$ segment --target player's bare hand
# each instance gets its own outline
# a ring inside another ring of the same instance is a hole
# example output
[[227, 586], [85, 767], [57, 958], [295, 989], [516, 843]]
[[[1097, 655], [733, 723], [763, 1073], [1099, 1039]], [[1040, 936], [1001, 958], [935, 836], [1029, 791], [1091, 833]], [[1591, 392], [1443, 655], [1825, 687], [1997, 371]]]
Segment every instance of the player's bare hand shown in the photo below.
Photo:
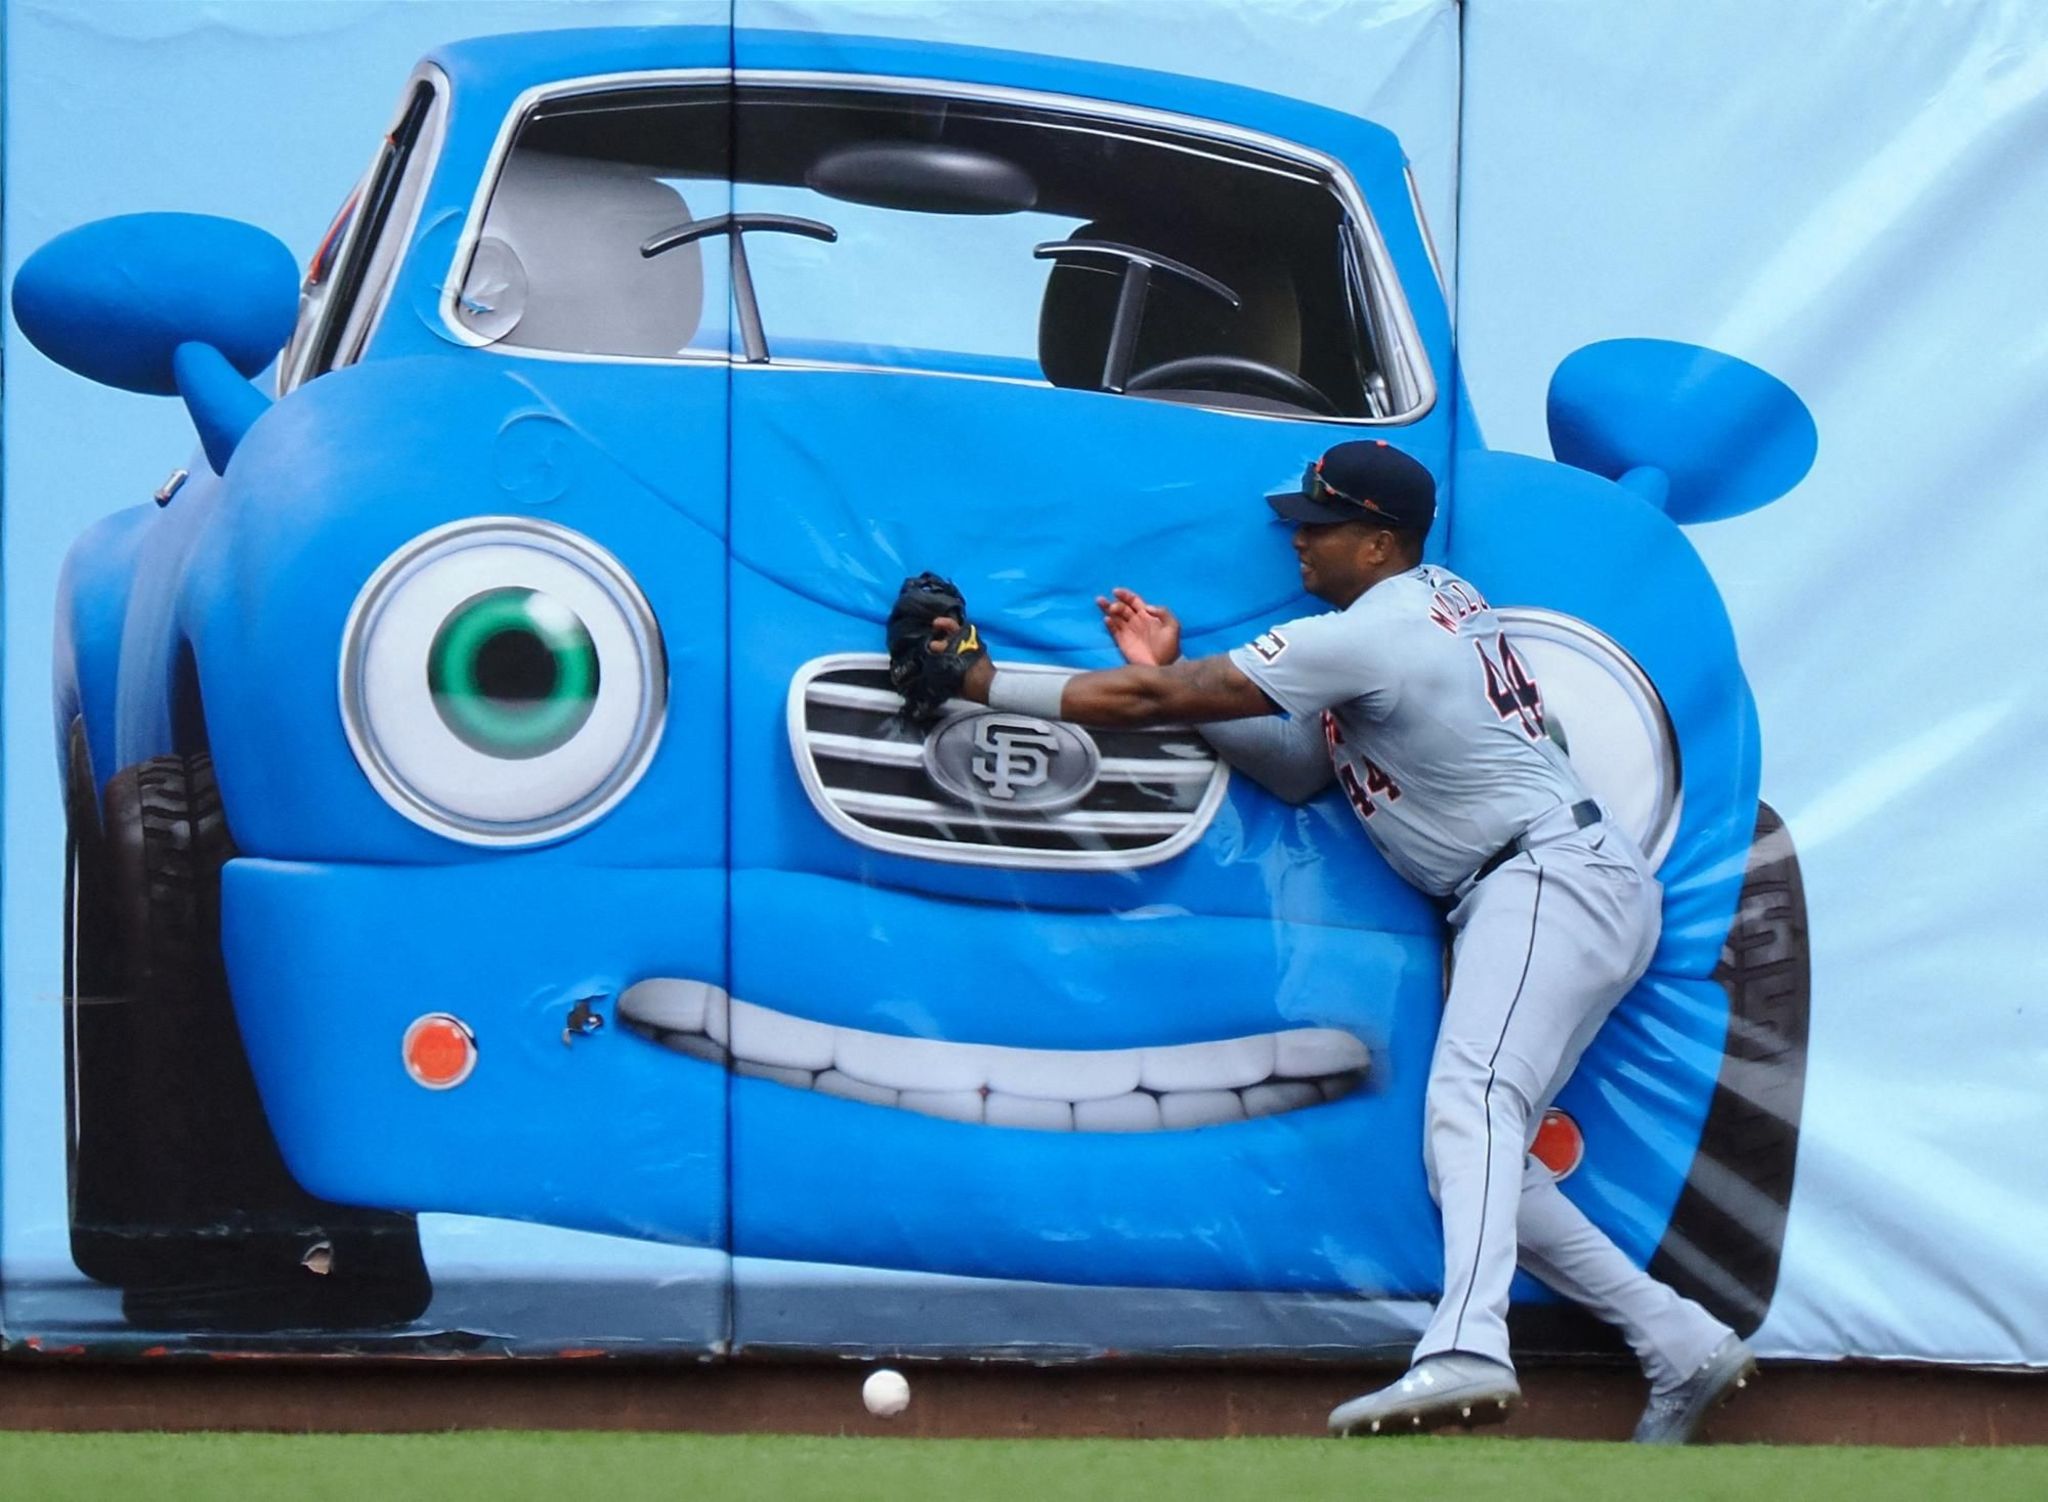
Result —
[[1181, 657], [1181, 626], [1176, 616], [1166, 607], [1149, 603], [1132, 590], [1119, 587], [1108, 597], [1098, 596], [1096, 602], [1103, 616], [1105, 627], [1126, 661], [1137, 665], [1166, 666]]

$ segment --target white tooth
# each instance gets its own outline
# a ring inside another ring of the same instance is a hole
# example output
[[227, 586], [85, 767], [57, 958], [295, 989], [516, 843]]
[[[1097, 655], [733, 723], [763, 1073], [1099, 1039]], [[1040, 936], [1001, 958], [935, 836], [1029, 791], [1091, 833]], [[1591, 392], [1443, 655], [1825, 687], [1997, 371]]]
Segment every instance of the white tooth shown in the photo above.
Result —
[[1246, 1105], [1235, 1090], [1173, 1092], [1162, 1095], [1159, 1100], [1161, 1124], [1168, 1129], [1182, 1129], [1245, 1119]]
[[732, 1066], [735, 1073], [745, 1076], [765, 1079], [790, 1087], [807, 1090], [813, 1088], [814, 1074], [809, 1070], [783, 1067], [746, 1060], [736, 1060]]
[[1074, 1127], [1074, 1108], [1069, 1102], [1044, 1100], [995, 1092], [990, 1092], [985, 1102], [985, 1121], [990, 1125], [1049, 1131], [1071, 1131]]
[[657, 977], [631, 985], [619, 998], [619, 1016], [657, 1030], [662, 1042], [677, 1052], [730, 1065], [742, 1075], [951, 1119], [1038, 1130], [1135, 1131], [1190, 1127], [1290, 1111], [1358, 1089], [1371, 1055], [1365, 1044], [1342, 1028], [1296, 1028], [1273, 1034], [1145, 1049], [1047, 1050], [971, 1045], [840, 1028], [727, 997], [721, 988], [704, 981]]
[[1144, 1050], [1140, 1082], [1156, 1092], [1226, 1090], [1262, 1082], [1274, 1072], [1274, 1042], [1271, 1034]]
[[834, 1063], [836, 1038], [840, 1030], [816, 1021], [783, 1013], [755, 1004], [737, 1000], [730, 1002], [730, 1046], [735, 1057], [788, 1068], [816, 1070], [829, 1069]]
[[1160, 1103], [1154, 1096], [1140, 1091], [1108, 1099], [1079, 1102], [1073, 1107], [1075, 1131], [1112, 1132], [1158, 1131], [1161, 1123]]
[[704, 1032], [709, 1000], [714, 996], [723, 997], [722, 989], [702, 981], [659, 978], [634, 983], [620, 997], [616, 1007], [621, 1017], [661, 1029], [689, 1033]]
[[900, 1104], [904, 1109], [958, 1121], [981, 1123], [984, 1116], [984, 1100], [980, 1090], [942, 1091], [904, 1090], [900, 1096]]
[[1369, 1061], [1369, 1051], [1364, 1043], [1351, 1033], [1335, 1028], [1303, 1028], [1285, 1031], [1276, 1035], [1274, 1072], [1279, 1076], [1295, 1079], [1310, 1079], [1338, 1073], [1365, 1070]]
[[1350, 1093], [1357, 1088], [1361, 1081], [1360, 1076], [1354, 1072], [1340, 1075], [1325, 1077], [1314, 1082], [1325, 1101], [1334, 1101]]
[[814, 1089], [819, 1092], [877, 1105], [896, 1106], [899, 1102], [899, 1092], [852, 1078], [836, 1070], [829, 1070], [815, 1076]]
[[1142, 1055], [1140, 1050], [1057, 1051], [1001, 1047], [985, 1049], [990, 1089], [1038, 1099], [1069, 1101], [1107, 1098], [1129, 1093], [1138, 1087]]
[[866, 1082], [898, 1090], [950, 1091], [979, 1089], [986, 1081], [986, 1051], [978, 1046], [840, 1028], [833, 1058], [838, 1070]]
[[1308, 1081], [1273, 1081], [1247, 1088], [1241, 1092], [1246, 1116], [1259, 1117], [1286, 1112], [1322, 1102], [1323, 1097], [1316, 1085]]

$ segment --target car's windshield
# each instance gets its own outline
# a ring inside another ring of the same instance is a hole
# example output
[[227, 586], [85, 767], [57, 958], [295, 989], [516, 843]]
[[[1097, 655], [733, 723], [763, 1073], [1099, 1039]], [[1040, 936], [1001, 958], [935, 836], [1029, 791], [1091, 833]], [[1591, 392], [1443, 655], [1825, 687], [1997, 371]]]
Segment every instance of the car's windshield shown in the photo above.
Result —
[[1361, 236], [1325, 173], [1306, 163], [1247, 146], [1056, 109], [860, 89], [750, 86], [611, 89], [546, 99], [522, 121], [494, 185], [452, 309], [456, 322], [481, 342], [583, 355], [849, 364], [1004, 377], [1220, 406], [1359, 418], [1397, 416], [1404, 403], [1387, 379], [1386, 315], [1361, 268]]

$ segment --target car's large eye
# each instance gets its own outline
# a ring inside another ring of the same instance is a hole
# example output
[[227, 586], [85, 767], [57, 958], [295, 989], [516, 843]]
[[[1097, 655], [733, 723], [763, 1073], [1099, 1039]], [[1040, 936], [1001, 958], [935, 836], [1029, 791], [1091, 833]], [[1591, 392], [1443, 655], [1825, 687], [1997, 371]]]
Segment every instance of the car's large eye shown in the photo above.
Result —
[[492, 756], [516, 759], [538, 757], [567, 743], [588, 722], [596, 701], [601, 672], [596, 647], [584, 622], [561, 600], [533, 589], [500, 588], [484, 591], [461, 604], [444, 620], [429, 649], [427, 673], [436, 708], [447, 727], [468, 746]]
[[646, 767], [661, 733], [666, 707], [666, 665], [658, 628], [643, 595], [617, 560], [586, 538], [556, 526], [519, 517], [468, 520], [422, 535], [385, 561], [358, 596], [344, 633], [340, 693], [344, 723], [358, 762], [385, 799], [409, 818], [441, 834], [474, 844], [527, 844], [563, 837], [599, 817], [627, 793]]
[[1546, 722], [1591, 792], [1643, 850], [1653, 868], [1662, 862], [1677, 831], [1682, 789], [1679, 747], [1661, 697], [1640, 667], [1618, 644], [1581, 620], [1543, 609], [1507, 607], [1494, 612], [1540, 690]]

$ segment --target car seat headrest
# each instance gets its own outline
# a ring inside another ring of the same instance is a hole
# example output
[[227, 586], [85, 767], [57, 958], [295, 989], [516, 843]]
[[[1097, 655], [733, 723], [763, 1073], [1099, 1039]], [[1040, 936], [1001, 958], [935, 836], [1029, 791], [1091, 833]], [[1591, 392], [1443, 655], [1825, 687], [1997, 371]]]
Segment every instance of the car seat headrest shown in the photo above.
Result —
[[509, 287], [464, 287], [457, 314], [483, 334], [514, 346], [646, 356], [673, 355], [698, 332], [704, 298], [701, 243], [645, 260], [638, 249], [648, 237], [692, 218], [681, 194], [636, 166], [526, 150], [510, 155], [492, 197], [484, 225], [485, 239], [501, 242], [504, 251], [485, 249], [472, 262], [467, 281], [507, 281], [506, 261], [516, 267]]

